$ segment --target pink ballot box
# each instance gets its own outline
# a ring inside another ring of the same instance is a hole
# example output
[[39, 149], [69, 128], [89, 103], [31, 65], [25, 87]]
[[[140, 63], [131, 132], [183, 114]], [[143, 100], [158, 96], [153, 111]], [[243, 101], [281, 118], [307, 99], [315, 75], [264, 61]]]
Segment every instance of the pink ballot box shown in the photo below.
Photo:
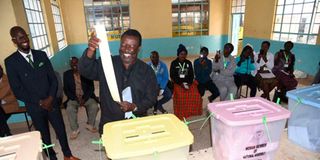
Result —
[[287, 119], [290, 115], [289, 111], [274, 103], [256, 96], [255, 98], [250, 98], [228, 101], [212, 103], [208, 104], [208, 109], [213, 115], [211, 118], [212, 142], [213, 142], [214, 154], [215, 159], [220, 160], [272, 160], [279, 145], [280, 137]]

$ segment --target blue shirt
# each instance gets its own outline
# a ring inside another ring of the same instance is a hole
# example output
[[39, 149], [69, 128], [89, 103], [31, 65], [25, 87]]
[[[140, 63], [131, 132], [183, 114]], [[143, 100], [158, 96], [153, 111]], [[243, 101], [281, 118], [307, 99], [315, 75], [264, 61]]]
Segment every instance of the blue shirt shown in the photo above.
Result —
[[166, 64], [161, 61], [158, 62], [160, 63], [156, 66], [153, 65], [152, 62], [147, 62], [148, 65], [152, 68], [155, 73], [157, 78], [157, 82], [160, 88], [161, 89], [165, 89], [168, 82], [169, 74], [168, 75], [168, 70]]
[[[199, 83], [203, 83], [202, 84], [207, 82], [211, 80], [210, 73], [211, 75], [212, 69], [212, 61], [210, 60], [206, 57], [207, 58], [199, 58], [194, 61], [195, 78]], [[201, 62], [203, 59], [205, 62], [204, 66], [203, 64], [202, 66]]]
[[[249, 58], [244, 60], [239, 67], [238, 64], [235, 71], [236, 73], [245, 74], [251, 74], [251, 72], [255, 70], [255, 64], [253, 63], [251, 63], [251, 59], [249, 56]], [[237, 57], [236, 59], [236, 63], [237, 65], [240, 60], [240, 57]]]

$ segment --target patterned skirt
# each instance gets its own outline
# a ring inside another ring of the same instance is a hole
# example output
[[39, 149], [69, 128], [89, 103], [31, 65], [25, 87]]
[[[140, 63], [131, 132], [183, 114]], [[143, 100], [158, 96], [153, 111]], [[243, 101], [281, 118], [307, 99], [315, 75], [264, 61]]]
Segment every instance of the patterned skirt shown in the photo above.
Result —
[[187, 90], [183, 88], [179, 85], [178, 84], [174, 84], [173, 102], [174, 114], [180, 119], [187, 118], [191, 116], [198, 115], [202, 115], [202, 99], [198, 91], [197, 84], [198, 86], [198, 82], [196, 81], [194, 81], [191, 86], [190, 85], [188, 90]]

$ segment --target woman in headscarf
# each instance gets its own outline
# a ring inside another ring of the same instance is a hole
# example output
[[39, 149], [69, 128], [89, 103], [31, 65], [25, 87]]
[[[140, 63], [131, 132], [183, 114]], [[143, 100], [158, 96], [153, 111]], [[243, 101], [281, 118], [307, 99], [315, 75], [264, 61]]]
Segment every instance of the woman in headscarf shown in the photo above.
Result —
[[186, 59], [188, 52], [184, 45], [180, 44], [177, 50], [177, 58], [171, 62], [170, 71], [170, 77], [174, 84], [173, 105], [174, 110], [174, 114], [180, 119], [186, 118], [193, 115], [202, 115], [202, 99], [198, 91], [197, 86], [198, 85], [197, 81], [194, 81], [194, 73], [192, 65], [190, 61]]

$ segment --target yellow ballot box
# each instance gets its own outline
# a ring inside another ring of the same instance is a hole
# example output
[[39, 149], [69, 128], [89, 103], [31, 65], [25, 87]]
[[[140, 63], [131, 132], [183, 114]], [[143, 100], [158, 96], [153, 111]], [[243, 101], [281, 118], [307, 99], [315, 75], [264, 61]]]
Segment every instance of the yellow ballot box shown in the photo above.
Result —
[[172, 159], [179, 160], [187, 160], [189, 149], [189, 145], [193, 144], [193, 136], [186, 125], [175, 116], [172, 114], [163, 114], [161, 115], [151, 116], [108, 123], [104, 125], [102, 138], [103, 146], [104, 146], [108, 157], [114, 160], [148, 160], [152, 159], [161, 160], [168, 160]]
[[21, 134], [11, 136], [2, 138], [0, 138], [0, 160], [43, 160], [42, 153], [42, 142], [40, 134], [40, 132], [36, 131], [32, 131], [34, 132], [29, 132]]

